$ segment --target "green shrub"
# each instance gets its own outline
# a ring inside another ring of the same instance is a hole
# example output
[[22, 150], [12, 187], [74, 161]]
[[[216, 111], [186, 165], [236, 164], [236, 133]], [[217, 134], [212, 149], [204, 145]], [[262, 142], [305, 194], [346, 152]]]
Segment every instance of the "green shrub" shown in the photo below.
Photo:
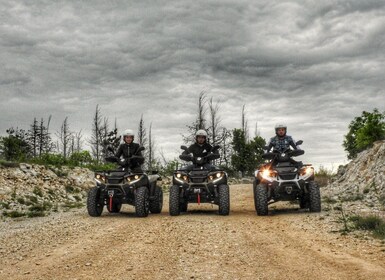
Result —
[[334, 204], [338, 202], [337, 200], [333, 198], [328, 196], [324, 196], [323, 198], [323, 202], [331, 204]]
[[385, 223], [383, 222], [381, 223], [375, 228], [373, 232], [374, 236], [381, 239], [385, 239]]
[[2, 207], [2, 208], [6, 209], [10, 209], [9, 203], [7, 202], [0, 202], [0, 204]]
[[0, 160], [0, 166], [1, 166], [9, 168], [13, 168], [18, 167], [21, 165], [17, 162], [13, 162], [9, 161]]
[[327, 186], [335, 174], [333, 171], [334, 170], [330, 170], [321, 165], [317, 171], [315, 173], [315, 180], [321, 188]]
[[45, 212], [37, 211], [28, 211], [26, 215], [28, 215], [26, 216], [30, 218], [35, 217], [43, 217], [45, 216]]
[[68, 209], [73, 208], [80, 208], [84, 206], [85, 205], [81, 202], [76, 202], [68, 201], [62, 206]]
[[[32, 204], [34, 204], [38, 202], [38, 200], [36, 196], [29, 195], [27, 196], [26, 197], [30, 200], [28, 201]], [[29, 202], [26, 202], [26, 206], [27, 204]]]
[[20, 217], [25, 216], [25, 213], [15, 210], [11, 210], [13, 211], [5, 211], [3, 212], [3, 216], [12, 218], [16, 218]]
[[19, 197], [18, 199], [17, 197], [17, 202], [20, 204], [25, 204], [26, 201], [25, 200], [23, 197]]
[[35, 186], [33, 190], [33, 193], [38, 196], [41, 197], [43, 197], [43, 192], [41, 188], [36, 186]]
[[370, 215], [365, 217], [359, 216], [352, 216], [350, 219], [354, 224], [357, 229], [368, 230], [372, 232], [374, 236], [378, 238], [385, 239], [385, 221], [379, 217], [377, 216]]

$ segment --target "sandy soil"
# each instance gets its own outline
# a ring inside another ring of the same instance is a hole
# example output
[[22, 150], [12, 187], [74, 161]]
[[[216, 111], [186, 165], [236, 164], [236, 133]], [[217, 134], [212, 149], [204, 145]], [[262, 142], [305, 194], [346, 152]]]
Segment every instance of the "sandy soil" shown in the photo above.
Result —
[[251, 185], [230, 185], [231, 197], [231, 212], [229, 216], [217, 216], [217, 206], [189, 204], [189, 212], [177, 217], [170, 217], [168, 211], [168, 196], [165, 194], [165, 205], [162, 214], [152, 215], [146, 218], [135, 218], [132, 207], [126, 205], [120, 214], [105, 213], [99, 218], [90, 218], [84, 208], [65, 213], [56, 213], [47, 217], [22, 220], [8, 220], [0, 222], [0, 279], [374, 279], [385, 279], [385, 243], [371, 238], [361, 238], [351, 235], [343, 236], [335, 230], [342, 225], [334, 224], [329, 213], [311, 214], [295, 205], [287, 203], [281, 203], [270, 207], [270, 214], [266, 217], [260, 217], [255, 214]]

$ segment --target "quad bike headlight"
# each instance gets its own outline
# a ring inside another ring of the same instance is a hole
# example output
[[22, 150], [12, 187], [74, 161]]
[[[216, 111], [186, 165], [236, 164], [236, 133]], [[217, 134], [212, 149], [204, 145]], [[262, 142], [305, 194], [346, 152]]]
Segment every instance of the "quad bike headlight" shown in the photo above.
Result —
[[181, 173], [176, 173], [174, 177], [175, 177], [175, 179], [181, 183], [187, 183], [189, 181], [189, 177], [185, 174]]
[[257, 173], [262, 177], [262, 178], [270, 182], [271, 182], [276, 179], [277, 175], [276, 171], [268, 169], [264, 169]]
[[105, 176], [104, 176], [100, 174], [95, 174], [95, 178], [94, 178], [96, 182], [101, 183], [99, 184], [105, 183], [106, 179]]
[[211, 173], [208, 177], [208, 181], [211, 182], [215, 183], [222, 179], [224, 176], [224, 172], [217, 172], [215, 173]]
[[305, 180], [312, 176], [313, 174], [314, 176], [314, 168], [311, 166], [306, 166], [302, 168], [301, 167], [300, 174], [301, 179]]
[[132, 175], [127, 177], [126, 180], [128, 184], [133, 184], [141, 180], [143, 176], [144, 175], [135, 174], [137, 175]]

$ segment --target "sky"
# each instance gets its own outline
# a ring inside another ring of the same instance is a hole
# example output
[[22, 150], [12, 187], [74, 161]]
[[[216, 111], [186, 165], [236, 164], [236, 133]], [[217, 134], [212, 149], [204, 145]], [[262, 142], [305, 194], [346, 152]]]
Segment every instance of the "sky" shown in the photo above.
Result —
[[348, 163], [342, 143], [350, 122], [364, 111], [385, 110], [385, 2], [381, 0], [329, 1], [114, 1], [12, 1], [0, 0], [0, 135], [4, 135], [8, 127], [28, 129], [34, 117], [47, 119], [52, 114], [51, 129], [53, 135], [67, 116], [71, 131], [83, 131], [85, 140], [90, 135], [92, 119], [97, 105], [113, 126], [115, 119], [120, 130], [130, 128], [136, 131], [142, 113], [146, 127], [152, 124], [152, 133], [158, 150], [170, 159], [178, 156], [187, 125], [192, 123], [196, 117], [198, 95], [203, 91], [220, 106], [219, 113], [222, 125], [229, 129], [241, 127], [241, 106], [245, 105], [250, 135], [254, 136], [256, 124], [260, 135], [267, 140], [274, 135], [275, 123], [285, 123], [288, 127], [288, 134], [303, 141], [304, 156], [299, 159], [305, 162], [335, 170], [339, 165]]

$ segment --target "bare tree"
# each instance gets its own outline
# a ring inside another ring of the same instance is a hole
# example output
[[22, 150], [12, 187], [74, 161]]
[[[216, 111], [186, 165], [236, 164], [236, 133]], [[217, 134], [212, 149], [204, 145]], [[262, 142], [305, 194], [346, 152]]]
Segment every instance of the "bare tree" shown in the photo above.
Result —
[[242, 125], [242, 131], [244, 135], [244, 137], [246, 140], [247, 143], [249, 140], [248, 123], [246, 116], [245, 109], [245, 105], [243, 105], [242, 110], [242, 119], [241, 117]]
[[150, 123], [149, 131], [148, 142], [149, 140], [148, 149], [148, 170], [151, 171], [153, 170], [153, 164], [155, 160], [154, 156], [155, 152], [155, 143], [152, 136], [152, 123]]
[[74, 133], [75, 148], [74, 148], [76, 152], [80, 152], [82, 149], [83, 143], [83, 139], [82, 130], [81, 130], [78, 132]]
[[97, 105], [96, 108], [92, 124], [92, 132], [91, 137], [89, 141], [89, 145], [90, 144], [93, 157], [96, 159], [97, 163], [99, 163], [101, 158], [102, 148], [101, 135], [102, 125], [103, 127], [102, 120], [102, 116], [100, 110], [99, 105]]
[[221, 137], [222, 135], [221, 142], [221, 146], [220, 153], [221, 155], [220, 160], [220, 164], [224, 164], [226, 167], [227, 169], [230, 165], [230, 161], [232, 153], [232, 144], [231, 146], [232, 140], [232, 132], [229, 130], [225, 128], [222, 128], [222, 130]]
[[138, 132], [138, 136], [137, 134], [138, 139], [137, 140], [139, 145], [146, 147], [147, 143], [146, 129], [144, 124], [143, 115], [142, 113], [141, 118], [139, 123]]
[[209, 104], [210, 120], [209, 134], [211, 139], [210, 141], [213, 146], [217, 144], [220, 144], [221, 136], [220, 134], [221, 130], [220, 123], [219, 110], [220, 106], [219, 103], [214, 104], [213, 102], [213, 98], [210, 98]]
[[60, 130], [57, 134], [59, 141], [60, 149], [62, 154], [64, 158], [67, 158], [71, 152], [70, 153], [71, 148], [71, 144], [73, 144], [73, 135], [69, 128], [68, 117], [66, 117], [63, 122]]
[[27, 133], [27, 141], [30, 147], [31, 147], [32, 157], [36, 157], [38, 153], [39, 145], [38, 143], [39, 139], [39, 130], [40, 128], [38, 124], [38, 122], [35, 117], [34, 120], [30, 127], [30, 129]]
[[199, 95], [198, 100], [198, 104], [197, 117], [194, 122], [190, 125], [187, 125], [188, 132], [188, 136], [182, 135], [184, 143], [188, 143], [195, 139], [195, 135], [198, 130], [202, 129], [206, 130], [206, 110], [205, 106], [206, 102], [206, 94], [203, 90]]

